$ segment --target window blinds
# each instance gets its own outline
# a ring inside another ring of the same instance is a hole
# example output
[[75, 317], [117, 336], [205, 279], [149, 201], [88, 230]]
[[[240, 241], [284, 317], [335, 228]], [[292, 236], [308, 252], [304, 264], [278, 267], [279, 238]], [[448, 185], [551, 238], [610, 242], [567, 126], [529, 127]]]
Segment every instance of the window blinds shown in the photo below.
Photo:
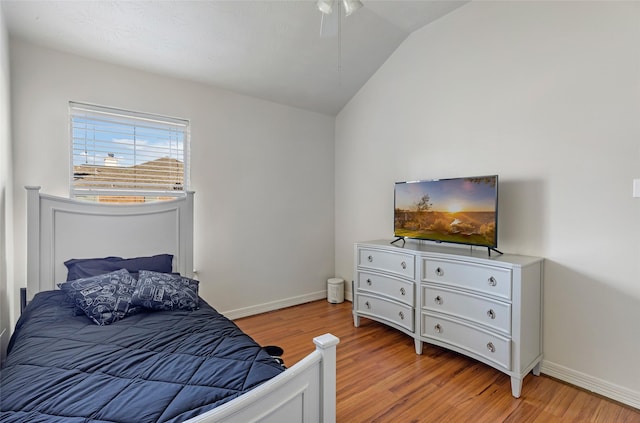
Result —
[[183, 193], [188, 185], [188, 158], [189, 122], [185, 120], [122, 110], [73, 102], [69, 102], [70, 114], [72, 165], [72, 195], [154, 195], [171, 196]]

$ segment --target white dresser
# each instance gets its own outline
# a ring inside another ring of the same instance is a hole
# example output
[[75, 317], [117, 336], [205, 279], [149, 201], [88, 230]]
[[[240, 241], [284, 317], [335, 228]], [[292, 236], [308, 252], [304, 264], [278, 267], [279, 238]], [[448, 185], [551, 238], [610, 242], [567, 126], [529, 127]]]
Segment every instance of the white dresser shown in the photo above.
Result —
[[402, 331], [414, 338], [416, 353], [421, 354], [424, 342], [445, 347], [481, 361], [511, 376], [512, 393], [515, 398], [520, 396], [523, 377], [531, 371], [538, 376], [542, 355], [542, 292], [543, 258], [493, 253], [490, 257], [486, 248], [453, 247], [428, 244], [410, 240], [402, 247], [402, 241], [392, 245], [389, 239], [355, 244], [355, 268], [353, 294], [353, 313], [355, 327], [359, 326], [361, 317], [373, 319]]

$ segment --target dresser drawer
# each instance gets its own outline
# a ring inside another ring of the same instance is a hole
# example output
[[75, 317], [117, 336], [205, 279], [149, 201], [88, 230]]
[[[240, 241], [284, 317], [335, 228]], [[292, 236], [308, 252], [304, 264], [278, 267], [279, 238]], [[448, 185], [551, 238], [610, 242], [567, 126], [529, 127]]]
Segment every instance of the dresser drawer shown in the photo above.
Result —
[[467, 289], [509, 300], [511, 299], [511, 270], [497, 267], [480, 265], [472, 263], [462, 262], [454, 262], [445, 260], [425, 259], [423, 269], [424, 267], [423, 281], [449, 285], [454, 287]]
[[391, 273], [411, 279], [415, 279], [415, 258], [413, 255], [388, 251], [382, 251], [374, 249], [360, 248], [358, 251], [358, 266], [364, 268], [377, 270]]
[[357, 296], [356, 311], [363, 316], [377, 317], [405, 328], [410, 331], [414, 331], [414, 322], [413, 309], [406, 305], [368, 295], [359, 294]]
[[452, 290], [427, 284], [421, 285], [422, 305], [422, 309], [438, 313], [444, 313], [472, 321], [486, 326], [490, 328], [501, 332], [508, 336], [511, 334], [511, 304], [500, 301], [478, 296], [470, 293]]
[[387, 296], [411, 306], [414, 306], [414, 286], [413, 282], [388, 276], [373, 273], [363, 272], [358, 272], [357, 287], [361, 292], [369, 292]]
[[484, 358], [509, 371], [511, 370], [511, 341], [507, 338], [458, 321], [452, 320], [442, 316], [422, 312], [421, 316], [422, 320], [422, 336], [444, 342], [475, 354]]

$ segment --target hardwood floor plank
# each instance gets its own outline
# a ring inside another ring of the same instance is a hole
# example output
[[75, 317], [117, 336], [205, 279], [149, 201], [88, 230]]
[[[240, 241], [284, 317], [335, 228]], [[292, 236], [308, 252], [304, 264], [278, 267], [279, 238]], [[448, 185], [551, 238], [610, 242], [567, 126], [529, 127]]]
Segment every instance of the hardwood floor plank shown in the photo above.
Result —
[[331, 304], [325, 301], [316, 301], [310, 303], [236, 320], [236, 324], [262, 345], [280, 345], [284, 350], [285, 364], [291, 366], [315, 349], [311, 338], [329, 332], [340, 338], [337, 350], [337, 422], [342, 423], [372, 422], [487, 423], [553, 423], [557, 422], [640, 423], [640, 410], [625, 406], [543, 375], [538, 377], [529, 374], [523, 381], [522, 396], [518, 399], [512, 397], [509, 377], [493, 368], [467, 357], [436, 346], [425, 345], [422, 356], [415, 354], [413, 339], [399, 331], [374, 321], [362, 318], [359, 329], [353, 326], [350, 302]]

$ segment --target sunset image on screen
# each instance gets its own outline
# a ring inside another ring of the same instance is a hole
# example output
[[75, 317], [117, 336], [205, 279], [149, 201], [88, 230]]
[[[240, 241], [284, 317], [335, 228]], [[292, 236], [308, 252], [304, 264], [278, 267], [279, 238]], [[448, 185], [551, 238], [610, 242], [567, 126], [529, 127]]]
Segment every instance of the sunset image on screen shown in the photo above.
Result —
[[497, 185], [497, 175], [483, 177], [397, 183], [395, 189], [394, 236], [487, 246], [496, 247]]

